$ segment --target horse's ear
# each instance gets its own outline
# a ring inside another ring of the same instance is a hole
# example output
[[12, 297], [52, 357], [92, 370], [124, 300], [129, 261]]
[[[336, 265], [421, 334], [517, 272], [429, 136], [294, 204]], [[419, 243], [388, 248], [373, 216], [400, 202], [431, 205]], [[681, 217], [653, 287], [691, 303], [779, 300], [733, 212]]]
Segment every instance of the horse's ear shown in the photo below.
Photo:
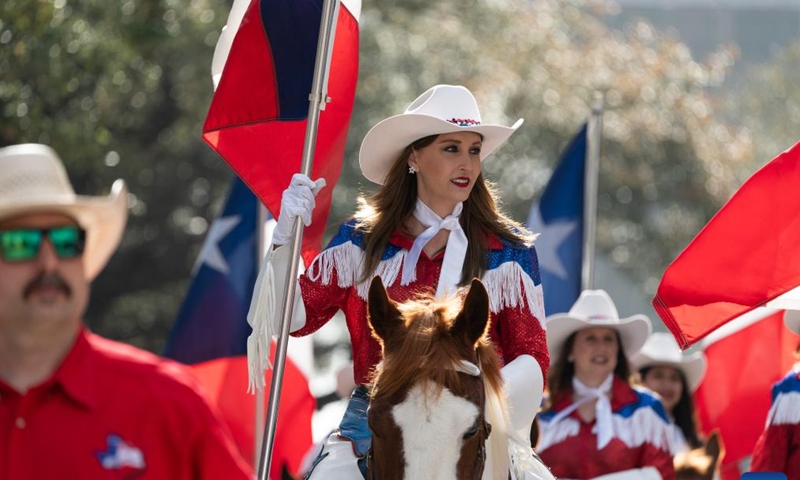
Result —
[[485, 334], [489, 326], [489, 299], [487, 290], [483, 284], [478, 278], [473, 279], [462, 308], [455, 321], [452, 331], [454, 335], [464, 334], [473, 345]]
[[706, 455], [712, 458], [710, 469], [713, 471], [719, 460], [723, 454], [723, 450], [721, 445], [719, 436], [718, 431], [714, 430], [706, 443], [705, 448]]
[[391, 332], [401, 324], [398, 320], [400, 316], [400, 313], [393, 301], [389, 298], [380, 276], [375, 276], [371, 283], [368, 295], [368, 320], [374, 335], [380, 340], [385, 340], [389, 336]]

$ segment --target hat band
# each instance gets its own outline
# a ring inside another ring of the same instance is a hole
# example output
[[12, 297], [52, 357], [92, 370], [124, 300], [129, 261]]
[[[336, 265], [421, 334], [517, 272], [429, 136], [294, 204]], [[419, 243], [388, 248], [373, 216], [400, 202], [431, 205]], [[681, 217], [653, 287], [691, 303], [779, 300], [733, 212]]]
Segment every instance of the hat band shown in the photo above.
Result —
[[453, 124], [464, 127], [469, 126], [476, 126], [481, 124], [481, 122], [473, 119], [466, 119], [452, 118], [445, 121]]

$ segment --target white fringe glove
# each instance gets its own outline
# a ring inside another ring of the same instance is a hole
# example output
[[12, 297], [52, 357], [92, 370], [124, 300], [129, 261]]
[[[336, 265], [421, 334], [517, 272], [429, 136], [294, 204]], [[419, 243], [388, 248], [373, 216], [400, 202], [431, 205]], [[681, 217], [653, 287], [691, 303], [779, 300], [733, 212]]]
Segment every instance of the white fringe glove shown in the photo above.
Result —
[[302, 174], [295, 174], [292, 179], [290, 185], [282, 194], [281, 213], [273, 231], [272, 244], [268, 250], [267, 257], [262, 263], [255, 285], [247, 318], [249, 324], [252, 328], [252, 332], [247, 341], [247, 349], [249, 376], [248, 392], [252, 392], [265, 386], [264, 371], [272, 367], [270, 360], [270, 343], [273, 336], [279, 333], [282, 313], [277, 311], [280, 301], [284, 298], [286, 289], [292, 287], [295, 291], [290, 332], [298, 330], [305, 325], [305, 311], [299, 288], [296, 279], [287, 284], [286, 276], [290, 266], [289, 247], [282, 247], [292, 240], [296, 217], [300, 217], [306, 226], [311, 224], [312, 212], [315, 206], [315, 196], [327, 183], [321, 178], [314, 182]]
[[312, 219], [312, 213], [315, 206], [315, 197], [322, 188], [326, 186], [326, 182], [323, 177], [313, 182], [308, 176], [297, 173], [292, 177], [289, 187], [283, 192], [281, 204], [281, 212], [273, 231], [272, 244], [277, 246], [287, 244], [292, 240], [296, 217], [300, 217], [305, 226], [310, 226]]

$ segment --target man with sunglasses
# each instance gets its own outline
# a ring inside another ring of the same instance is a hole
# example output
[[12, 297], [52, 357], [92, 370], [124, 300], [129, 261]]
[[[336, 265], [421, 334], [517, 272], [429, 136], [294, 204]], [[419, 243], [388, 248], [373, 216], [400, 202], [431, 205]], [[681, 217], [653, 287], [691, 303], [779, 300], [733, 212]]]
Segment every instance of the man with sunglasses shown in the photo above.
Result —
[[252, 479], [252, 471], [239, 456], [226, 428], [201, 394], [198, 386], [182, 366], [129, 346], [98, 337], [84, 327], [81, 320], [89, 299], [89, 285], [116, 249], [124, 230], [127, 212], [125, 183], [118, 179], [107, 197], [76, 196], [57, 153], [45, 145], [25, 144], [0, 149], [0, 479], [29, 480], [51, 478], [101, 479], [126, 479], [131, 478], [175, 480]]

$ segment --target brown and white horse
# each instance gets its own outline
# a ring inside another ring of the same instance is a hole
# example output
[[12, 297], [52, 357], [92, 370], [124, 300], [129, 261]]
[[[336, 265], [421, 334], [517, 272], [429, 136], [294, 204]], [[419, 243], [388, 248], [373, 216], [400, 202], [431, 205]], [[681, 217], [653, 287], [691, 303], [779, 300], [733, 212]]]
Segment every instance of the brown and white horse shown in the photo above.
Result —
[[[396, 305], [391, 299], [377, 276], [370, 286], [368, 301], [369, 319], [373, 335], [382, 345], [384, 359], [374, 373], [368, 418], [373, 437], [368, 466], [368, 479], [385, 480], [504, 480], [509, 478], [509, 447], [507, 432], [508, 417], [504, 410], [503, 385], [497, 353], [488, 339], [489, 317], [489, 297], [480, 280], [473, 280], [462, 306], [458, 299], [439, 302], [428, 299]], [[553, 478], [529, 476], [525, 478]]]

